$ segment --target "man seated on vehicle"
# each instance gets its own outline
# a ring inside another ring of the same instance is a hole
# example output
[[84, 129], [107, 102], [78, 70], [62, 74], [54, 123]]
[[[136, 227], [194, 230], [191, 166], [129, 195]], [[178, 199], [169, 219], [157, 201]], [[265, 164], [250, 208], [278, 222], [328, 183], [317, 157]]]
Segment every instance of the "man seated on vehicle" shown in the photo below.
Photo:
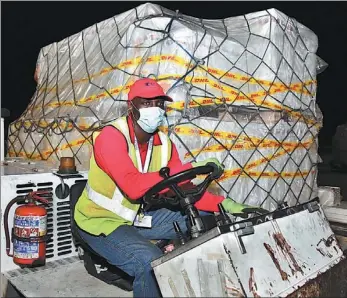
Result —
[[[180, 212], [176, 212], [166, 209], [150, 210], [144, 213], [140, 200], [147, 191], [163, 179], [159, 174], [159, 170], [163, 167], [168, 166], [172, 175], [191, 168], [205, 165], [209, 162], [215, 163], [218, 167], [222, 167], [218, 160], [213, 158], [198, 162], [182, 164], [175, 146], [167, 135], [157, 130], [165, 118], [164, 101], [172, 101], [171, 97], [166, 96], [162, 88], [156, 81], [147, 78], [137, 80], [130, 88], [128, 96], [128, 116], [118, 119], [93, 135], [93, 152], [91, 159], [87, 185], [77, 203], [75, 210], [75, 220], [80, 230], [80, 235], [91, 248], [109, 262], [134, 277], [133, 290], [134, 297], [161, 297], [160, 292], [150, 264], [152, 260], [162, 256], [162, 251], [149, 240], [175, 239], [176, 235], [173, 226], [174, 221], [178, 222], [183, 232], [187, 231], [185, 217]], [[230, 213], [244, 214], [251, 210], [250, 206], [239, 204], [232, 200], [206, 192], [201, 199], [195, 206], [201, 211], [218, 212], [217, 205], [221, 202], [226, 211]]]

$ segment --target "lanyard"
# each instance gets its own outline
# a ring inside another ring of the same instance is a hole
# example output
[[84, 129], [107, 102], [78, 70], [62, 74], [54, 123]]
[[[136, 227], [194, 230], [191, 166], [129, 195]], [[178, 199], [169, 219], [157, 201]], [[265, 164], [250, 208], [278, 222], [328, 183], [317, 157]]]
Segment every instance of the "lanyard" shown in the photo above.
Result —
[[150, 163], [153, 146], [153, 135], [150, 139], [148, 143], [148, 147], [146, 156], [144, 168], [142, 165], [141, 157], [137, 139], [135, 135], [134, 137], [134, 143], [136, 156], [137, 160], [138, 168], [141, 173], [147, 173], [149, 167], [149, 163]]

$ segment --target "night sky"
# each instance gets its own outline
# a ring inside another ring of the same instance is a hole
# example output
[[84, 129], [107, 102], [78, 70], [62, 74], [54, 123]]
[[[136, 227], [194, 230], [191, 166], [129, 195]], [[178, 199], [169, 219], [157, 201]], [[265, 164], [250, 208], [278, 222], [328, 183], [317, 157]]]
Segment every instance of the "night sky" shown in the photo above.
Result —
[[[1, 2], [1, 44], [2, 66], [1, 107], [10, 110], [11, 116], [5, 123], [11, 122], [20, 116], [29, 103], [34, 93], [36, 86], [34, 75], [37, 57], [41, 48], [51, 43], [59, 41], [92, 25], [144, 3], [135, 1], [125, 2], [112, 1], [106, 2], [72, 2], [68, 1], [56, 2], [19, 2]], [[329, 147], [332, 136], [335, 132], [336, 126], [347, 122], [347, 75], [347, 2], [284, 2], [280, 1], [268, 2], [252, 2], [248, 1], [240, 2], [219, 2], [215, 1], [207, 2], [200, 1], [194, 2], [175, 2], [153, 2], [172, 10], [178, 10], [182, 13], [196, 17], [211, 19], [235, 16], [271, 8], [276, 8], [311, 29], [318, 36], [319, 42], [318, 55], [330, 65], [322, 74], [318, 75], [318, 88], [317, 101], [324, 115], [324, 125], [321, 131], [319, 140], [320, 146]]]

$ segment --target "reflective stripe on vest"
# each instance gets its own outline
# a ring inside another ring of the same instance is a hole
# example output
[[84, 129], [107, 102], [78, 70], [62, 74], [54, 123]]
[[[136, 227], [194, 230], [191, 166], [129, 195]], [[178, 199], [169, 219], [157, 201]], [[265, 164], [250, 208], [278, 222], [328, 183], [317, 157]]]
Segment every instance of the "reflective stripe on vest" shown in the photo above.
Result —
[[[127, 220], [133, 222], [137, 214], [137, 211], [128, 208], [122, 204], [124, 197], [117, 186], [115, 190], [111, 199], [99, 193], [92, 189], [87, 182], [86, 189], [88, 198], [96, 204], [105, 209], [110, 211]], [[167, 137], [163, 132], [158, 132], [161, 142], [161, 168], [167, 166], [168, 160], [168, 146], [169, 146]], [[128, 144], [131, 143], [130, 137], [126, 120], [122, 119], [119, 119], [116, 121], [119, 127], [118, 127], [127, 140]]]
[[112, 199], [109, 198], [95, 191], [90, 187], [88, 183], [87, 182], [86, 188], [88, 195], [89, 199], [93, 201], [96, 204], [114, 213], [131, 222], [133, 222], [137, 214], [137, 211], [133, 210], [130, 209], [122, 205], [123, 196], [117, 186], [112, 198]]

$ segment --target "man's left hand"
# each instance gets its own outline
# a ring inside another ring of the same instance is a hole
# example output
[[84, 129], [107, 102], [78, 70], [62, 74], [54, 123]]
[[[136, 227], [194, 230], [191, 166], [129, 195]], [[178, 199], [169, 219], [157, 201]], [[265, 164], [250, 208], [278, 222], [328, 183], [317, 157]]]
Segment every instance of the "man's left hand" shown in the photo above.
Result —
[[254, 213], [260, 214], [264, 214], [269, 213], [269, 211], [262, 208], [239, 203], [229, 198], [227, 198], [222, 201], [222, 205], [227, 212], [239, 217], [246, 218], [248, 218], [248, 215]]

